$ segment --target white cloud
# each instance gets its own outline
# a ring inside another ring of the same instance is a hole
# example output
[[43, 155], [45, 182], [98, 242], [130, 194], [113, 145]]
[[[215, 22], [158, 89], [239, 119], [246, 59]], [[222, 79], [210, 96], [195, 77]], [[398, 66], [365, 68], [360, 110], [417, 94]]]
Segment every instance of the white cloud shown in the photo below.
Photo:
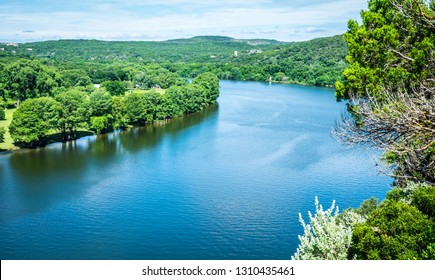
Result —
[[[86, 9], [79, 10], [43, 9], [30, 11], [25, 9], [18, 9], [16, 2], [13, 9], [8, 9], [7, 5], [0, 4], [0, 40], [17, 36], [12, 34], [20, 34], [21, 40], [38, 40], [49, 37], [58, 36], [65, 38], [93, 38], [108, 39], [113, 38], [130, 40], [157, 39], [167, 39], [176, 37], [179, 30], [183, 30], [190, 34], [200, 35], [211, 34], [221, 34], [225, 32], [228, 36], [241, 37], [253, 36], [258, 34], [271, 38], [288, 41], [309, 39], [316, 36], [326, 36], [341, 33], [346, 30], [346, 21], [351, 18], [358, 18], [359, 10], [366, 7], [366, 0], [347, 1], [343, 0], [317, 1], [284, 1], [262, 0], [256, 1], [234, 0], [203, 1], [183, 0], [141, 1], [137, 0], [117, 1], [102, 1], [92, 0], [85, 3]], [[36, 32], [23, 34], [22, 30], [31, 30]], [[164, 9], [160, 5], [166, 5], [171, 8]]]

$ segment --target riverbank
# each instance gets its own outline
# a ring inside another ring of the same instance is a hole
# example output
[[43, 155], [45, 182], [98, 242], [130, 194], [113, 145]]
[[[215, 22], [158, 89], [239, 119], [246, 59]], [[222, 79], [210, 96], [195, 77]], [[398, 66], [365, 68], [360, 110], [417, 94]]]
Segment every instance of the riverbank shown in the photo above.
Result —
[[[0, 153], [6, 153], [20, 149], [20, 147], [16, 146], [9, 132], [9, 127], [12, 121], [13, 113], [18, 109], [5, 109], [5, 120], [0, 120], [0, 128], [5, 128], [6, 132], [5, 135], [5, 139], [3, 143], [0, 143]], [[59, 132], [54, 132], [54, 133], [47, 135], [46, 138], [47, 145], [53, 143], [62, 142], [62, 134]], [[78, 139], [87, 136], [93, 135], [94, 133], [90, 131], [86, 130], [80, 130], [75, 134], [77, 135], [76, 139]]]
[[[0, 154], [6, 154], [22, 149], [26, 149], [30, 150], [35, 149], [40, 147], [29, 148], [25, 147], [18, 147], [13, 144], [13, 140], [10, 135], [7, 129], [11, 122], [13, 112], [8, 117], [8, 113], [5, 121], [0, 121], [0, 127], [5, 127], [7, 131], [8, 138], [4, 143], [0, 144]], [[155, 120], [152, 124], [148, 124], [143, 126], [139, 126], [129, 125], [121, 130], [126, 130], [134, 128], [142, 127], [155, 126], [155, 127], [164, 126], [171, 122], [171, 120], [188, 117], [191, 115], [203, 112], [212, 106], [216, 106], [216, 102], [208, 106], [204, 109], [198, 112], [191, 113], [180, 116], [175, 116], [171, 118], [163, 120]], [[47, 135], [45, 139], [45, 143], [44, 147], [51, 144], [64, 142], [61, 132], [54, 132], [54, 133]], [[95, 135], [101, 135], [85, 129], [81, 129], [76, 132], [76, 138], [65, 142], [68, 143], [79, 139], [85, 137]], [[106, 133], [111, 133], [115, 131], [109, 131]], [[17, 109], [14, 109], [9, 111], [14, 111]]]

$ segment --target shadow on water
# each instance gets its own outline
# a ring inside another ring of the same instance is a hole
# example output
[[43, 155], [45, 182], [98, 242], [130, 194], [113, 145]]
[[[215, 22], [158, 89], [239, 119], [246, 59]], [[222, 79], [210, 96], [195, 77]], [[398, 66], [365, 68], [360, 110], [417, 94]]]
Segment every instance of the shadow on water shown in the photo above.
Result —
[[[95, 169], [108, 167], [114, 160], [116, 156], [120, 156], [124, 152], [135, 153], [145, 149], [151, 149], [157, 146], [165, 137], [176, 138], [184, 131], [197, 125], [205, 120], [218, 115], [218, 104], [209, 107], [201, 112], [170, 120], [167, 124], [133, 128], [123, 131], [118, 131], [108, 134], [83, 138], [76, 141], [65, 143], [57, 143], [43, 148], [32, 150], [23, 150], [15, 152], [0, 159], [1, 184], [0, 189], [0, 199], [2, 208], [0, 212], [0, 221], [40, 211], [61, 199], [66, 199], [84, 194], [88, 187], [99, 183], [98, 179], [99, 175], [91, 176], [84, 176], [85, 173], [96, 172]], [[3, 165], [7, 160], [9, 157], [9, 164]], [[4, 201], [4, 197], [8, 197], [8, 201]]]
[[121, 132], [117, 135], [119, 138], [113, 141], [120, 141], [118, 142], [124, 150], [131, 152], [136, 152], [140, 150], [153, 148], [159, 144], [165, 136], [175, 140], [179, 137], [180, 133], [199, 124], [205, 120], [217, 115], [219, 108], [219, 104], [215, 104], [198, 113], [190, 114], [183, 117], [173, 119], [165, 125], [158, 125], [133, 128], [129, 130]]

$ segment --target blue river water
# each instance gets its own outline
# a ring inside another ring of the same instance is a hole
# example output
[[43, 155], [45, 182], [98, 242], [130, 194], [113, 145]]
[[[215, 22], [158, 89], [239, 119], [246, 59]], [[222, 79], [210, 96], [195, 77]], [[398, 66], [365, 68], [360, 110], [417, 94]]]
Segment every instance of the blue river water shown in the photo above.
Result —
[[333, 89], [249, 82], [221, 81], [221, 94], [217, 104], [200, 113], [172, 120], [164, 126], [152, 126], [79, 139], [75, 143], [55, 144], [36, 150], [23, 150], [7, 154], [0, 154], [0, 259], [7, 259], [215, 259], [290, 259], [299, 244], [298, 235], [303, 233], [298, 217], [300, 211], [307, 221], [307, 211], [314, 211], [315, 195], [326, 209], [335, 200], [340, 209], [359, 206], [362, 201], [372, 196], [383, 199], [391, 184], [391, 178], [379, 175], [375, 164], [380, 152], [364, 149], [348, 149], [331, 137], [331, 130], [346, 105], [335, 102]]

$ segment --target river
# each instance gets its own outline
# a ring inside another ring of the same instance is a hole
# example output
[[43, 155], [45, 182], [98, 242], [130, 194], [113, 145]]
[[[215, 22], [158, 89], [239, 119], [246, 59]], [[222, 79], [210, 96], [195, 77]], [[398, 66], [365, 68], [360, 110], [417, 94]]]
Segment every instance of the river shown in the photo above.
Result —
[[379, 175], [374, 161], [380, 156], [376, 151], [345, 148], [330, 136], [331, 129], [345, 107], [344, 103], [336, 103], [333, 90], [322, 88], [250, 82], [221, 81], [221, 94], [217, 104], [200, 113], [173, 120], [164, 126], [153, 126], [80, 139], [74, 143], [54, 144], [37, 150], [23, 150], [0, 156], [0, 259], [279, 259], [290, 259], [298, 244], [298, 235], [303, 232], [298, 219], [299, 211], [307, 221], [307, 212], [314, 210], [315, 195], [326, 209], [334, 199], [340, 208], [355, 207], [372, 196], [383, 200], [391, 182], [390, 178]]

